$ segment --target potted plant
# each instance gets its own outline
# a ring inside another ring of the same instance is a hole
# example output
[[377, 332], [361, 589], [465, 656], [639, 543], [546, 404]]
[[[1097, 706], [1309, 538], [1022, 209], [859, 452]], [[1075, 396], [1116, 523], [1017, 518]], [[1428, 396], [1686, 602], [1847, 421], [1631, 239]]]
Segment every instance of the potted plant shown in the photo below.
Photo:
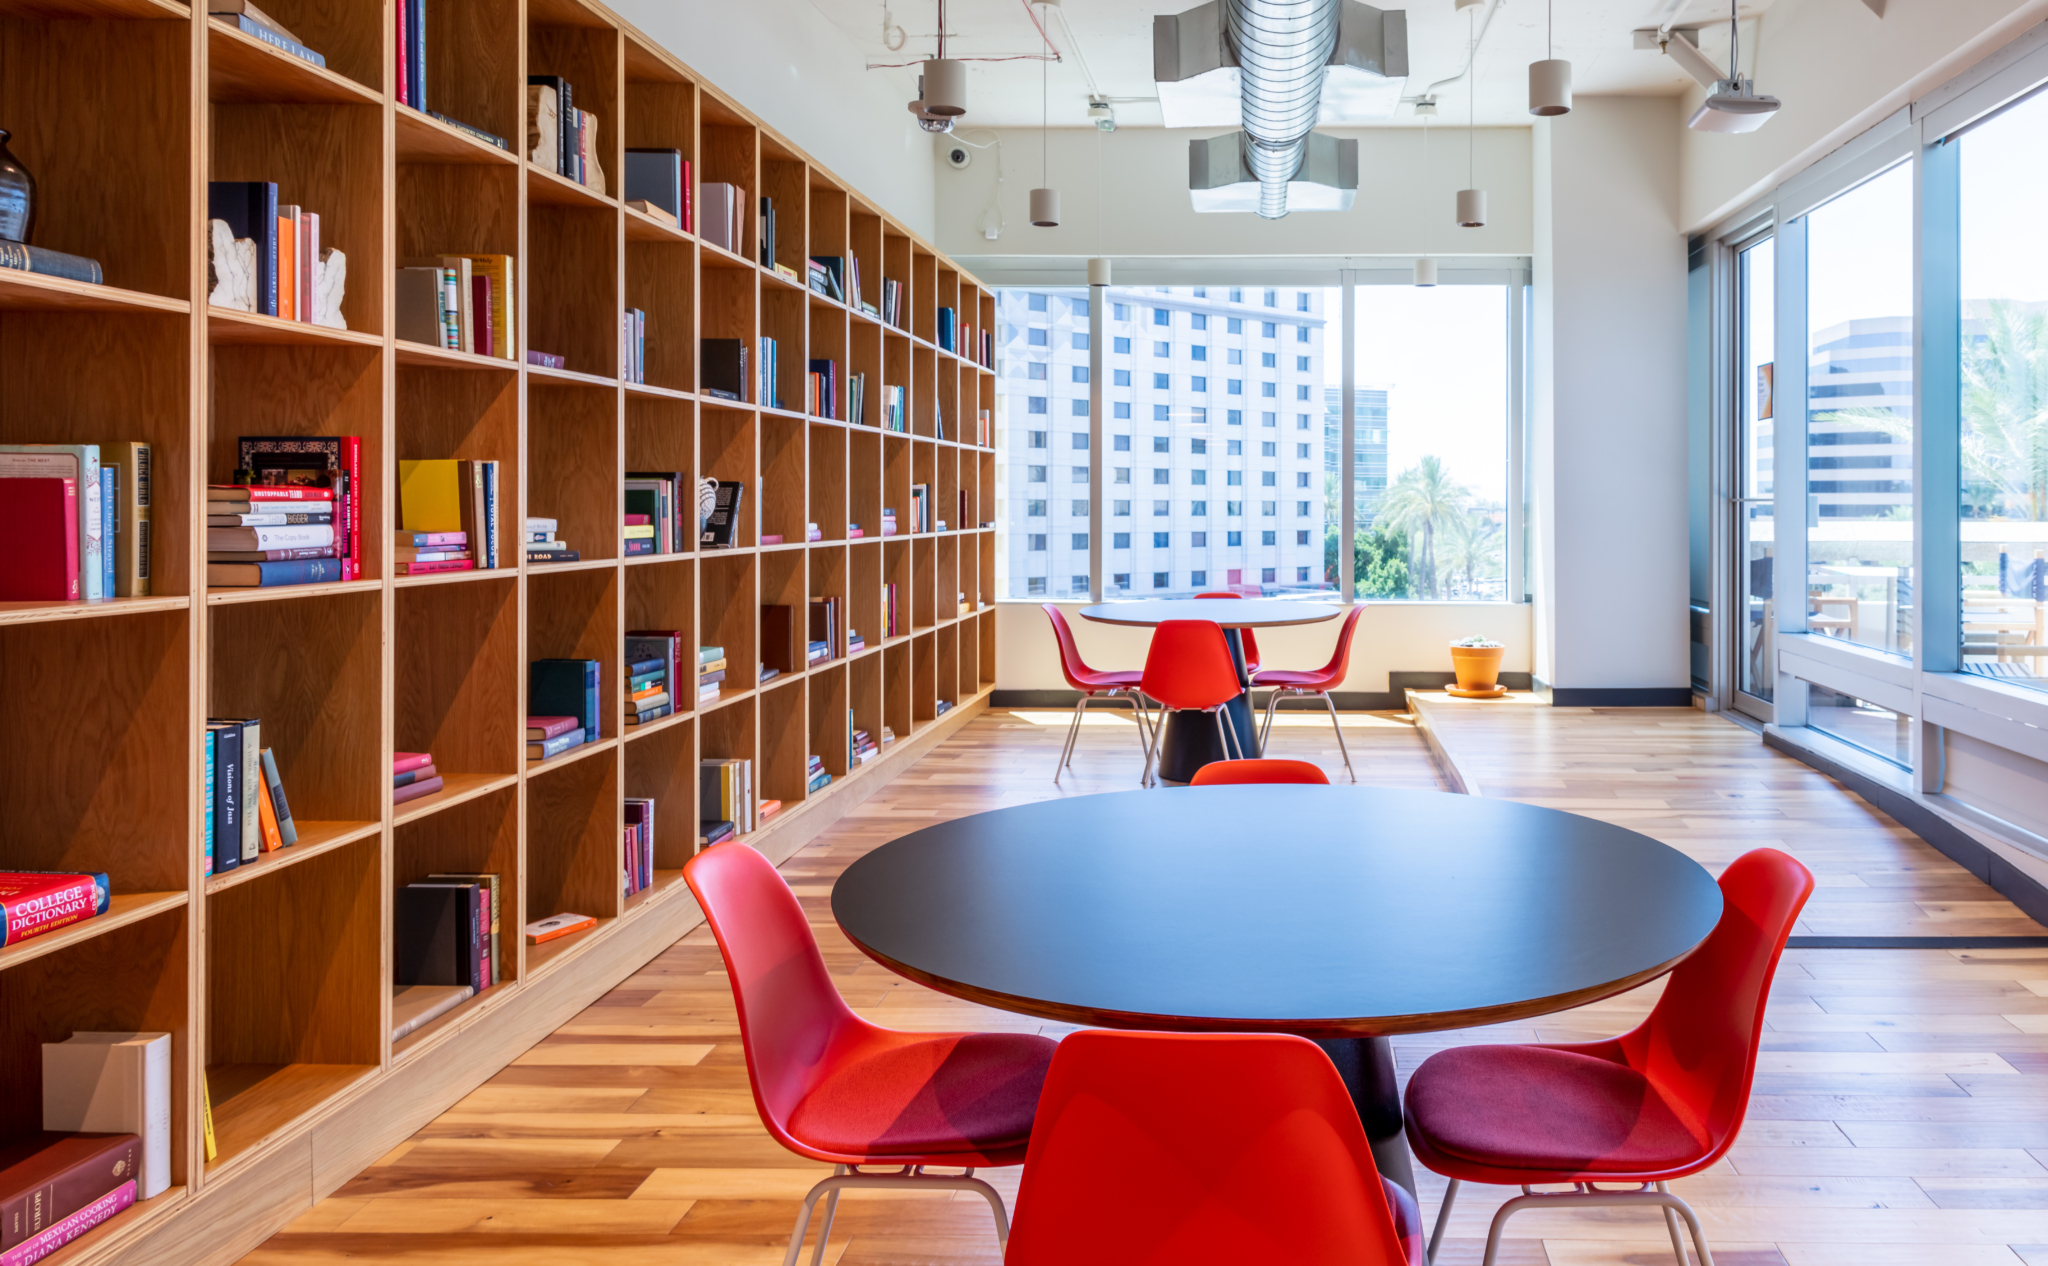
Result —
[[1489, 697], [1506, 693], [1497, 682], [1505, 644], [1482, 637], [1474, 636], [1453, 641], [1450, 645], [1456, 679], [1455, 694], [1468, 697], [1482, 696]]

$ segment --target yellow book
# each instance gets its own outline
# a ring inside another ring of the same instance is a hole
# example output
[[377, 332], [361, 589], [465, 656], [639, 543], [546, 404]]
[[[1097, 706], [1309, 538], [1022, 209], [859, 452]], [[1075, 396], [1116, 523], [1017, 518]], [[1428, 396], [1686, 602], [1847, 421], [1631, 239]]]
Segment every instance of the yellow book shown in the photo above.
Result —
[[515, 361], [521, 360], [514, 318], [517, 311], [516, 295], [516, 264], [513, 256], [476, 254], [465, 256], [471, 263], [473, 271], [489, 278], [491, 285], [491, 314], [495, 357]]
[[462, 489], [457, 460], [403, 460], [399, 462], [399, 487], [402, 529], [409, 532], [456, 532], [464, 530]]
[[202, 1096], [204, 1148], [206, 1161], [210, 1163], [217, 1159], [217, 1145], [210, 1103], [210, 1092], [206, 1076], [202, 1072]]

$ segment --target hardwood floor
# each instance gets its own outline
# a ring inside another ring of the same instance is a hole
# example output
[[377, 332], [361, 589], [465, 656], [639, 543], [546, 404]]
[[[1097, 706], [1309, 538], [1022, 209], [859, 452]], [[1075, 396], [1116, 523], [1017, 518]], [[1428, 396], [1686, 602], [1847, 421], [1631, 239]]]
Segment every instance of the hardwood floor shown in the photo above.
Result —
[[[245, 1259], [254, 1266], [369, 1261], [491, 1266], [777, 1263], [803, 1191], [825, 1171], [774, 1145], [755, 1119], [726, 980], [709, 933], [696, 931]], [[1781, 967], [1748, 1126], [1729, 1161], [1675, 1187], [1698, 1208], [1723, 1266], [2048, 1266], [2048, 951], [1796, 950]], [[1714, 869], [1748, 847], [1770, 842], [1802, 856], [1822, 879], [1808, 916], [1815, 934], [2040, 934], [1996, 895], [1832, 783], [1716, 717], [1676, 711], [1564, 712], [1508, 706], [1431, 716], [1438, 735], [1485, 794], [1511, 796], [1616, 821], [1670, 842]], [[844, 995], [868, 1018], [904, 1028], [995, 1028], [1062, 1033], [1062, 1027], [953, 1000], [898, 979], [849, 947], [830, 921], [831, 880], [865, 850], [930, 821], [1031, 800], [1135, 787], [1139, 760], [1132, 724], [1106, 715], [1087, 724], [1073, 775], [1050, 782], [1067, 714], [1019, 712], [980, 717], [786, 865]], [[842, 1201], [828, 1259], [847, 1266], [997, 1262], [987, 1207], [974, 1198], [857, 1192]], [[1611, 1266], [1672, 1261], [1659, 1219], [1611, 1210], [1518, 1215], [1503, 1266]], [[1654, 986], [1533, 1024], [1396, 1040], [1402, 1069], [1454, 1042], [1573, 1039], [1621, 1031], [1654, 1001]], [[1344, 727], [1361, 784], [1444, 786], [1423, 740], [1403, 717], [1353, 715]], [[1478, 1263], [1491, 1212], [1511, 1191], [1467, 1188], [1439, 1264]], [[1311, 759], [1343, 778], [1329, 721], [1282, 716], [1272, 753]], [[1432, 1217], [1443, 1184], [1424, 1175], [1423, 1206]], [[1012, 1197], [1018, 1170], [988, 1175]]]

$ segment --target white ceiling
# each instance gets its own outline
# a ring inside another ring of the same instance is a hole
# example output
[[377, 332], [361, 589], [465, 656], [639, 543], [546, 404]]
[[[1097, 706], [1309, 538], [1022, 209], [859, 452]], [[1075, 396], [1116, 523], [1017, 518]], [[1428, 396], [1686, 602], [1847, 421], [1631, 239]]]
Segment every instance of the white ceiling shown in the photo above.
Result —
[[[1701, 48], [1725, 66], [1727, 0], [1555, 0], [1555, 55], [1572, 61], [1577, 92], [1673, 96], [1691, 81], [1662, 53], [1634, 51], [1631, 31], [1670, 20], [1689, 26], [1713, 23], [1701, 33]], [[1098, 88], [1113, 98], [1151, 98], [1151, 28], [1153, 15], [1182, 12], [1200, 0], [1065, 0], [1064, 10]], [[1546, 56], [1546, 0], [1502, 0], [1477, 60], [1477, 121], [1484, 126], [1528, 126], [1526, 65]], [[847, 57], [872, 62], [900, 62], [932, 56], [937, 25], [935, 0], [811, 0], [847, 37]], [[1031, 54], [1041, 49], [1027, 0], [949, 0], [950, 56], [965, 58]], [[1037, 126], [1041, 119], [1041, 62], [969, 62], [969, 111], [961, 127]], [[1432, 82], [1458, 74], [1467, 48], [1468, 15], [1484, 18], [1484, 4], [1458, 13], [1450, 0], [1424, 0], [1407, 6], [1411, 73], [1407, 93], [1414, 96]], [[1048, 18], [1047, 29], [1066, 58], [1045, 68], [1050, 124], [1056, 127], [1085, 126], [1087, 85], [1063, 27]], [[1741, 0], [1744, 72], [1749, 73], [1754, 41], [1761, 39], [1760, 89], [1770, 92], [1769, 23], [1750, 21], [1770, 8], [1771, 0]], [[1468, 86], [1463, 82], [1439, 91], [1438, 126], [1465, 124]], [[1157, 106], [1141, 101], [1117, 104], [1119, 126], [1160, 126]], [[873, 71], [900, 85], [906, 103], [915, 94], [915, 68]], [[884, 10], [908, 38], [900, 52], [890, 52], [883, 42]], [[1405, 108], [1384, 126], [1417, 126], [1412, 110]]]

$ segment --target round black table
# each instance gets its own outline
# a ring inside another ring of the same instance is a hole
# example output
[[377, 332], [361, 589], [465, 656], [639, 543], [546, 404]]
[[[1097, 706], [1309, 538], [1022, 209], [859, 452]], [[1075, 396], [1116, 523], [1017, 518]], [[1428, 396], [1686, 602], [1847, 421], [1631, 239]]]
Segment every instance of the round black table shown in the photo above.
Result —
[[1706, 870], [1677, 850], [1627, 829], [1557, 810], [1445, 793], [1353, 787], [1251, 785], [1114, 793], [1040, 802], [969, 816], [906, 834], [853, 862], [833, 887], [832, 910], [843, 932], [876, 961], [939, 991], [995, 1007], [1075, 1024], [1139, 1030], [1292, 1032], [1319, 1041], [1345, 1078], [1384, 1172], [1413, 1190], [1388, 1035], [1470, 1027], [1554, 1013], [1629, 989], [1666, 972], [1705, 939], [1721, 915], [1721, 891]]
[[1223, 629], [1242, 691], [1223, 709], [1233, 727], [1240, 752], [1226, 752], [1215, 724], [1207, 717], [1190, 711], [1169, 714], [1158, 756], [1159, 779], [1170, 784], [1186, 784], [1203, 765], [1237, 756], [1254, 757], [1262, 755], [1257, 723], [1249, 702], [1250, 679], [1239, 630], [1309, 624], [1332, 620], [1344, 612], [1342, 607], [1324, 603], [1275, 599], [1232, 598], [1228, 599], [1146, 599], [1104, 603], [1082, 608], [1077, 614], [1095, 623], [1152, 628], [1168, 620], [1194, 619], [1215, 622]]

